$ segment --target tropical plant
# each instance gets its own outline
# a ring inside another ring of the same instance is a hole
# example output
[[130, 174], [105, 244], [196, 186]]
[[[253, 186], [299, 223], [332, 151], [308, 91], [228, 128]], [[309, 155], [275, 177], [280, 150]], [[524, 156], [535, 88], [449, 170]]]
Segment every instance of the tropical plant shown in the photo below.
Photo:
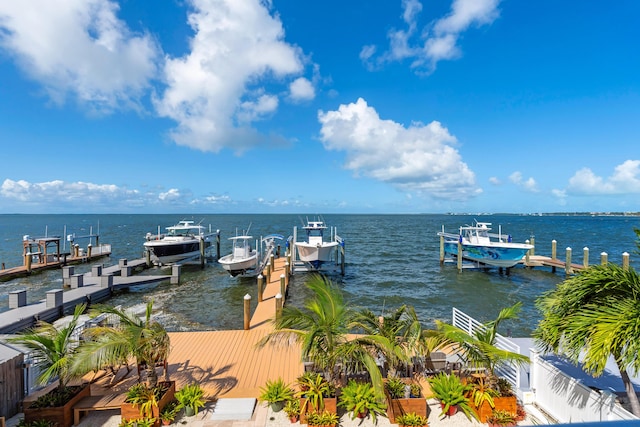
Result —
[[74, 332], [78, 325], [80, 315], [86, 310], [86, 304], [80, 304], [75, 307], [73, 316], [67, 324], [59, 328], [44, 321], [39, 321], [34, 328], [29, 329], [25, 332], [7, 339], [8, 342], [19, 344], [27, 348], [31, 355], [34, 366], [41, 372], [37, 379], [39, 384], [46, 385], [54, 379], [58, 378], [57, 392], [63, 393], [69, 382], [72, 378], [84, 375], [92, 369], [77, 371], [72, 370], [74, 359], [77, 355], [78, 341], [75, 337]]
[[54, 422], [49, 420], [44, 419], [32, 421], [30, 422], [25, 421], [25, 419], [20, 419], [17, 424], [16, 426], [19, 427], [57, 427], [57, 423]]
[[421, 395], [422, 389], [420, 384], [416, 382], [412, 382], [409, 384], [410, 390], [410, 396], [413, 397], [420, 397]]
[[365, 309], [356, 313], [350, 327], [362, 332], [369, 337], [365, 339], [383, 354], [389, 366], [389, 375], [394, 376], [402, 365], [411, 362], [413, 356], [421, 354], [423, 349], [421, 337], [422, 333], [422, 326], [413, 307], [402, 305], [394, 311], [385, 316], [376, 316], [371, 310]]
[[385, 388], [389, 394], [392, 399], [399, 399], [405, 397], [405, 392], [407, 384], [400, 378], [396, 376], [389, 376], [385, 384]]
[[280, 316], [274, 319], [274, 331], [268, 334], [258, 345], [263, 346], [270, 342], [289, 346], [293, 340], [301, 345], [301, 356], [303, 360], [311, 362], [322, 370], [328, 380], [332, 382], [338, 373], [337, 369], [338, 363], [354, 370], [363, 368], [367, 370], [378, 393], [382, 396], [382, 377], [374, 356], [377, 351], [370, 345], [372, 341], [366, 337], [349, 338], [349, 327], [355, 314], [344, 302], [343, 296], [337, 286], [323, 276], [313, 275], [306, 285], [313, 294], [305, 303], [303, 308], [288, 306], [284, 307]]
[[438, 336], [440, 345], [452, 345], [454, 349], [466, 364], [478, 368], [485, 368], [491, 376], [495, 376], [495, 370], [498, 365], [505, 363], [520, 365], [528, 363], [530, 358], [521, 354], [501, 349], [495, 346], [499, 326], [501, 322], [516, 318], [523, 304], [519, 302], [512, 306], [502, 309], [495, 320], [485, 323], [472, 334], [452, 325], [436, 320], [437, 330], [427, 332]]
[[378, 397], [372, 384], [363, 382], [357, 382], [350, 380], [348, 384], [342, 388], [339, 398], [338, 406], [342, 407], [349, 412], [351, 412], [352, 419], [370, 413], [374, 424], [378, 414], [384, 413], [386, 406]]
[[593, 265], [560, 283], [555, 289], [547, 292], [537, 299], [536, 305], [543, 316], [532, 336], [543, 351], [556, 353], [564, 356], [574, 363], [582, 363], [583, 368], [594, 377], [603, 374], [608, 358], [612, 356], [618, 368], [628, 396], [631, 409], [635, 416], [640, 416], [640, 403], [629, 376], [629, 371], [640, 372], [640, 329], [639, 325], [640, 313], [640, 276], [632, 267], [624, 268], [611, 263], [601, 265]]
[[487, 418], [487, 422], [491, 427], [491, 425], [496, 426], [512, 426], [516, 424], [516, 421], [514, 415], [507, 411], [501, 410], [494, 410], [491, 415]]
[[440, 373], [435, 376], [428, 379], [429, 383], [434, 396], [442, 403], [442, 411], [441, 415], [446, 415], [451, 407], [456, 406], [466, 414], [467, 418], [476, 417], [475, 413], [470, 406], [468, 398], [466, 396], [472, 389], [472, 385], [463, 383], [461, 379], [457, 376], [444, 373]]
[[289, 419], [295, 422], [300, 415], [301, 410], [300, 403], [300, 399], [291, 399], [286, 402], [284, 408], [284, 412], [288, 415]]
[[167, 423], [173, 422], [177, 415], [180, 409], [179, 402], [176, 400], [172, 400], [166, 405], [160, 413], [160, 419], [164, 422], [169, 422]]
[[480, 408], [486, 401], [492, 409], [495, 405], [493, 398], [500, 396], [499, 391], [491, 387], [491, 382], [487, 380], [484, 376], [482, 376], [469, 384], [471, 384], [470, 398], [476, 408]]
[[308, 412], [310, 408], [313, 412], [324, 411], [324, 398], [332, 396], [335, 392], [335, 390], [331, 384], [319, 373], [302, 378], [299, 378], [300, 391], [295, 394], [295, 397], [304, 399], [302, 406], [302, 409]]
[[424, 416], [419, 415], [414, 412], [408, 412], [400, 415], [395, 418], [396, 423], [400, 426], [413, 427], [420, 427], [428, 425], [428, 418]]
[[185, 413], [197, 415], [200, 408], [204, 407], [206, 403], [204, 396], [204, 392], [199, 383], [192, 383], [184, 386], [175, 393], [175, 398], [179, 403], [179, 408], [185, 408]]
[[131, 311], [103, 305], [96, 305], [90, 311], [91, 315], [105, 313], [115, 316], [119, 323], [115, 326], [96, 326], [85, 330], [85, 341], [81, 347], [75, 360], [74, 369], [86, 372], [121, 363], [121, 361], [134, 357], [138, 366], [146, 366], [147, 379], [150, 387], [154, 387], [158, 381], [156, 370], [156, 364], [167, 360], [170, 350], [170, 340], [166, 330], [160, 323], [152, 319], [153, 302], [149, 301], [146, 306], [145, 317], [141, 318]]
[[291, 400], [294, 395], [294, 391], [290, 386], [286, 384], [282, 378], [278, 378], [277, 380], [267, 380], [266, 385], [261, 388], [261, 395], [259, 396], [259, 400], [264, 401], [271, 405], [272, 410], [276, 412], [282, 409], [287, 401]]
[[339, 418], [337, 414], [326, 411], [320, 413], [318, 412], [310, 413], [308, 417], [308, 425], [319, 426], [335, 426], [339, 422]]
[[118, 427], [153, 427], [157, 419], [153, 418], [139, 418], [141, 419], [129, 420], [122, 420], [118, 425]]
[[140, 415], [143, 417], [150, 417], [153, 415], [152, 410], [153, 406], [158, 406], [158, 402], [159, 398], [154, 388], [150, 388], [143, 384], [136, 384], [129, 389], [126, 394], [125, 402], [130, 403], [135, 407], [140, 407]]

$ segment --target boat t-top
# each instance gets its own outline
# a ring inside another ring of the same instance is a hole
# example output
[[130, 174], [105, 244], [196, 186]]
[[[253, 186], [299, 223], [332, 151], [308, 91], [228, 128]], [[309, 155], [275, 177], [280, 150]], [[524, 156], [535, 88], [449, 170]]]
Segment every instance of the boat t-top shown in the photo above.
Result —
[[459, 256], [459, 244], [462, 251], [461, 257], [465, 260], [485, 265], [506, 268], [512, 267], [519, 263], [534, 246], [529, 244], [513, 242], [511, 235], [502, 235], [501, 227], [498, 234], [490, 233], [492, 224], [487, 222], [480, 222], [476, 221], [474, 225], [460, 226], [458, 234], [446, 233], [443, 226], [442, 231], [437, 233], [441, 238], [441, 243], [444, 247], [444, 252], [455, 257]]
[[336, 240], [328, 241], [324, 241], [324, 232], [327, 228], [323, 221], [319, 220], [307, 221], [306, 225], [302, 227], [307, 232], [307, 241], [294, 242], [298, 252], [299, 260], [309, 263], [316, 269], [323, 263], [331, 261], [332, 252], [339, 244]]
[[258, 253], [257, 249], [252, 247], [251, 244], [253, 237], [249, 235], [241, 235], [229, 238], [232, 242], [232, 249], [231, 253], [220, 258], [218, 261], [227, 272], [232, 276], [244, 275], [257, 269], [258, 265]]

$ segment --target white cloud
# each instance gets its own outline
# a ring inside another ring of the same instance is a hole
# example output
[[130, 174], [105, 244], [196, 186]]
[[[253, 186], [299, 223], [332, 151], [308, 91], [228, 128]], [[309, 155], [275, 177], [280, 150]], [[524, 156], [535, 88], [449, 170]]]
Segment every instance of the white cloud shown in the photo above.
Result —
[[356, 103], [341, 105], [337, 111], [319, 112], [318, 117], [321, 124], [321, 139], [326, 149], [345, 151], [347, 156], [345, 167], [356, 173], [389, 183], [405, 191], [415, 191], [435, 198], [450, 199], [465, 199], [480, 192], [475, 183], [475, 175], [461, 159], [459, 152], [451, 146], [458, 141], [439, 122], [434, 121], [426, 125], [414, 123], [407, 127], [393, 121], [380, 119], [374, 108], [368, 106], [365, 100], [359, 98]]
[[530, 177], [527, 179], [523, 179], [522, 172], [516, 171], [509, 176], [509, 180], [516, 185], [520, 187], [529, 192], [538, 192], [537, 184], [534, 178]]
[[180, 199], [182, 197], [178, 189], [171, 189], [166, 192], [163, 192], [159, 193], [158, 198], [163, 201], [167, 201]]
[[240, 152], [268, 139], [259, 136], [250, 123], [274, 112], [277, 107], [277, 95], [268, 93], [263, 86], [276, 82], [286, 84], [287, 79], [298, 78], [304, 67], [304, 59], [300, 50], [284, 41], [284, 30], [278, 17], [270, 15], [266, 2], [258, 0], [190, 0], [193, 11], [189, 14], [188, 21], [195, 34], [191, 41], [191, 52], [182, 58], [167, 58], [164, 74], [168, 87], [155, 103], [158, 113], [177, 122], [177, 128], [170, 133], [176, 143], [205, 151], [217, 152], [225, 147]]
[[156, 74], [159, 49], [153, 38], [147, 34], [132, 34], [125, 24], [117, 18], [118, 4], [108, 0], [67, 0], [62, 3], [48, 0], [31, 0], [27, 1], [0, 1], [0, 47], [14, 57], [24, 72], [43, 86], [51, 99], [57, 103], [63, 103], [69, 95], [97, 111], [108, 112], [116, 108], [125, 107], [137, 108], [138, 101], [148, 88], [150, 79]]
[[312, 83], [308, 79], [301, 77], [292, 82], [289, 87], [290, 93], [290, 97], [294, 102], [299, 101], [305, 101], [314, 99], [315, 95], [315, 89]]
[[31, 204], [47, 204], [56, 205], [68, 203], [89, 204], [93, 203], [97, 204], [138, 199], [143, 196], [136, 190], [130, 190], [111, 184], [97, 184], [82, 182], [76, 182], [70, 183], [60, 180], [38, 183], [33, 183], [23, 180], [16, 181], [9, 179], [5, 179], [0, 188], [0, 196], [19, 202], [27, 202]]
[[607, 178], [597, 176], [588, 168], [584, 168], [578, 171], [570, 178], [568, 186], [566, 190], [567, 194], [584, 195], [597, 195], [610, 194], [614, 195], [625, 194], [636, 194], [640, 193], [640, 160], [628, 160], [615, 167], [613, 174]]
[[360, 57], [367, 67], [371, 69], [389, 62], [412, 58], [412, 67], [419, 72], [432, 72], [439, 61], [458, 58], [461, 54], [458, 42], [460, 35], [472, 26], [479, 26], [491, 24], [499, 15], [498, 7], [500, 0], [453, 0], [450, 13], [446, 16], [428, 24], [422, 28], [418, 28], [417, 18], [422, 9], [422, 4], [417, 0], [403, 0], [402, 4], [403, 12], [403, 19], [407, 27], [399, 30], [393, 29], [388, 32], [389, 48], [378, 57], [374, 57], [377, 49], [374, 45], [365, 46], [360, 53]]
[[490, 183], [494, 185], [501, 185], [502, 183], [500, 179], [496, 177], [490, 177], [489, 180]]

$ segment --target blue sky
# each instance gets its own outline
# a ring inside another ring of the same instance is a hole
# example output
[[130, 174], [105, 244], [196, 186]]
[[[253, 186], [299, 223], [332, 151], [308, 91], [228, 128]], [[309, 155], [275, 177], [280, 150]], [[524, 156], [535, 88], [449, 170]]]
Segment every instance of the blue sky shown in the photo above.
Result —
[[364, 0], [311, 2], [287, 0], [63, 0], [0, 1], [0, 213], [474, 213], [479, 212], [640, 211], [640, 27], [637, 23], [640, 7], [637, 1]]

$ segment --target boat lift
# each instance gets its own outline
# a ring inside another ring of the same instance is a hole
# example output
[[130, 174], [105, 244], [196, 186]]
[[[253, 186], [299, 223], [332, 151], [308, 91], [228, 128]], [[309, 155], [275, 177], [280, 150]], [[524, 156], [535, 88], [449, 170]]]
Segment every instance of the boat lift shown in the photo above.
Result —
[[337, 227], [334, 226], [330, 227], [330, 240], [338, 243], [332, 257], [331, 262], [324, 263], [318, 268], [314, 267], [311, 263], [300, 260], [298, 252], [294, 245], [298, 240], [297, 226], [293, 227], [293, 235], [288, 238], [286, 244], [287, 252], [291, 258], [291, 275], [297, 272], [303, 273], [308, 272], [336, 273], [345, 274], [345, 241], [337, 233]]

